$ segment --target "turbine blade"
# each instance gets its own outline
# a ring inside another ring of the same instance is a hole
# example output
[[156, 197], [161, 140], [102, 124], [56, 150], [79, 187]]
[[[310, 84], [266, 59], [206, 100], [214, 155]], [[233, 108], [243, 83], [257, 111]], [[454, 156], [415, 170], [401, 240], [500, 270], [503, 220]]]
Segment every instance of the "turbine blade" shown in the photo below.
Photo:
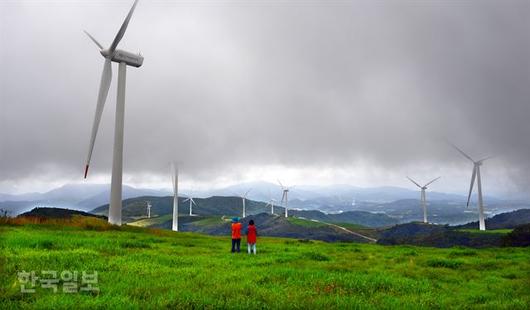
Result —
[[243, 197], [246, 198], [248, 194], [252, 189], [252, 188], [246, 191], [248, 192], [245, 193]]
[[86, 35], [100, 48], [101, 51], [103, 48], [103, 46], [91, 35], [87, 32], [88, 31], [83, 30]]
[[135, 0], [135, 1], [133, 5], [125, 19], [114, 40], [109, 48], [110, 54], [113, 54], [119, 42], [120, 42], [123, 37], [136, 6], [139, 0]]
[[469, 207], [470, 199], [472, 192], [474, 184], [474, 183], [476, 176], [476, 166], [474, 166], [472, 174], [470, 186], [467, 202], [466, 206]]
[[280, 185], [283, 190], [284, 188], [284, 187], [280, 180], [279, 179], [277, 180]]
[[188, 198], [183, 201], [184, 202], [186, 202], [190, 200], [189, 198]]
[[442, 177], [438, 177], [432, 180], [426, 184], [425, 185], [424, 187], [426, 187], [436, 181]]
[[459, 152], [465, 157], [471, 161], [474, 162], [476, 162], [468, 155], [455, 145], [451, 143], [452, 147], [456, 149]]
[[408, 179], [417, 186], [417, 187], [422, 188], [420, 185], [411, 178], [407, 176]]
[[103, 110], [110, 86], [112, 75], [111, 59], [107, 58], [106, 57], [102, 73], [96, 108], [90, 141], [89, 144], [88, 154], [86, 162], [84, 178], [86, 179], [94, 146]]
[[478, 162], [483, 162], [494, 157], [495, 156], [489, 156], [484, 158], [479, 160]]

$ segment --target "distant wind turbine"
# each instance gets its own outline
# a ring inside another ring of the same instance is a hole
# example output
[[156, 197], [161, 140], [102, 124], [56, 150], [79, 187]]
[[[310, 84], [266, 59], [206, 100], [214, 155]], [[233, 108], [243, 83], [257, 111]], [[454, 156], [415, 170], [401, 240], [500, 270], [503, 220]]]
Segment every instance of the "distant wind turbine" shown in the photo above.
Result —
[[152, 206], [150, 202], [147, 202], [147, 218], [151, 218], [151, 208]]
[[451, 144], [456, 150], [473, 163], [473, 167], [470, 186], [468, 196], [467, 202], [466, 206], [469, 207], [470, 199], [474, 185], [475, 177], [477, 180], [478, 208], [479, 208], [479, 230], [486, 230], [485, 221], [483, 201], [482, 189], [480, 169], [484, 161], [491, 158], [491, 156], [481, 159], [477, 161], [474, 160], [468, 155], [455, 145]]
[[293, 186], [289, 187], [284, 187], [282, 183], [281, 183], [279, 179], [278, 182], [280, 185], [282, 189], [282, 194], [281, 203], [283, 206], [285, 210], [285, 216], [287, 219], [288, 215], [288, 194], [289, 190], [293, 188]]
[[423, 211], [423, 221], [424, 223], [428, 223], [427, 218], [427, 209], [426, 194], [425, 192], [429, 185], [431, 184], [440, 178], [441, 177], [438, 177], [434, 179], [422, 186], [421, 186], [415, 181], [411, 178], [407, 176], [408, 179], [418, 187], [421, 189], [421, 199], [420, 197], [421, 204]]
[[269, 201], [267, 203], [265, 207], [266, 207], [270, 206], [271, 208], [271, 215], [274, 215], [274, 204], [276, 201], [277, 200], [273, 199], [270, 193], [270, 190], [269, 193]]
[[193, 213], [193, 205], [197, 206], [197, 205], [192, 197], [190, 197], [183, 201], [184, 202], [188, 202], [189, 200], [189, 215], [192, 216], [196, 216]]
[[117, 49], [119, 43], [123, 37], [138, 1], [136, 0], [133, 5], [109, 48], [105, 49], [95, 38], [85, 31], [91, 40], [99, 47], [101, 55], [105, 58], [101, 79], [97, 103], [89, 145], [88, 154], [85, 167], [84, 178], [87, 178], [88, 171], [98, 129], [105, 103], [111, 83], [112, 73], [111, 61], [119, 63], [117, 95], [115, 122], [113, 157], [110, 201], [109, 206], [108, 221], [112, 224], [121, 225], [122, 219], [122, 186], [123, 152], [124, 116], [126, 73], [127, 66], [140, 67], [143, 63], [144, 58], [140, 55]]
[[242, 199], [242, 208], [243, 206], [242, 213], [242, 218], [245, 218], [246, 216], [246, 200], [248, 193], [252, 190], [250, 189], [243, 195], [238, 196]]
[[173, 186], [173, 211], [172, 230], [174, 231], [178, 231], [178, 168], [176, 164], [172, 162], [171, 167], [171, 175]]

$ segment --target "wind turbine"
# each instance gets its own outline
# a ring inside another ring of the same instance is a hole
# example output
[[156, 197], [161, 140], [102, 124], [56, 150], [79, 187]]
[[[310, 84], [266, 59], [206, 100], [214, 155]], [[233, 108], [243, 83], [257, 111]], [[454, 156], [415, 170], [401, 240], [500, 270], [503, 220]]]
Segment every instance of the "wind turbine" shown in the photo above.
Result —
[[151, 218], [151, 208], [152, 206], [150, 202], [147, 202], [147, 218]]
[[456, 146], [451, 144], [456, 150], [462, 154], [462, 155], [473, 163], [473, 167], [470, 186], [467, 202], [466, 206], [469, 207], [470, 199], [474, 185], [475, 177], [477, 181], [478, 207], [479, 209], [479, 230], [486, 230], [484, 212], [483, 200], [481, 179], [480, 168], [485, 160], [486, 160], [492, 157], [488, 157], [475, 161], [469, 156]]
[[244, 195], [242, 195], [238, 196], [242, 199], [242, 208], [243, 206], [242, 214], [242, 218], [245, 218], [246, 216], [246, 198], [248, 194], [251, 190], [250, 188]]
[[269, 206], [271, 207], [271, 215], [274, 215], [274, 204], [276, 200], [272, 198], [272, 196], [270, 192], [270, 189], [269, 191], [269, 200], [266, 205], [265, 208]]
[[288, 194], [289, 190], [293, 188], [292, 186], [290, 187], [284, 187], [282, 183], [281, 183], [279, 179], [278, 182], [280, 185], [282, 189], [282, 194], [281, 203], [284, 207], [285, 211], [285, 216], [287, 219], [288, 215]]
[[424, 186], [421, 186], [415, 181], [411, 178], [407, 176], [408, 179], [418, 187], [421, 189], [421, 199], [420, 197], [421, 204], [423, 211], [423, 221], [424, 223], [428, 223], [427, 218], [427, 209], [426, 194], [425, 192], [429, 185], [431, 184], [440, 178], [441, 177], [438, 177], [425, 184]]
[[189, 202], [189, 214], [190, 216], [194, 216], [192, 209], [193, 204], [194, 205], [197, 206], [197, 205], [192, 197], [190, 197], [183, 201], [184, 202], [190, 201]]
[[171, 175], [173, 187], [173, 210], [172, 229], [174, 231], [178, 231], [178, 168], [176, 164], [172, 162], [171, 167]]
[[124, 116], [126, 73], [127, 66], [140, 67], [143, 63], [143, 58], [140, 54], [136, 54], [122, 50], [117, 49], [118, 44], [123, 37], [138, 1], [136, 0], [133, 5], [109, 48], [105, 49], [95, 38], [85, 31], [89, 37], [100, 49], [100, 53], [105, 59], [100, 84], [95, 114], [93, 123], [85, 169], [84, 178], [86, 179], [102, 113], [111, 83], [112, 73], [111, 61], [119, 63], [117, 95], [117, 99], [115, 119], [115, 124], [111, 189], [108, 218], [109, 223], [121, 226], [122, 202], [123, 139], [124, 133]]

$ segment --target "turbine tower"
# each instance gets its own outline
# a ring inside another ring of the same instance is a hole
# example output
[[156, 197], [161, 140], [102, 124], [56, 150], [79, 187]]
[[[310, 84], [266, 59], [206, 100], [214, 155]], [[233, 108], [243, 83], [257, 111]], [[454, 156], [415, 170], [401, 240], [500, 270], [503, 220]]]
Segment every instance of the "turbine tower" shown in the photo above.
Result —
[[452, 145], [456, 150], [462, 154], [462, 155], [473, 163], [473, 167], [470, 186], [468, 196], [467, 202], [466, 206], [469, 207], [470, 199], [474, 185], [475, 179], [477, 179], [478, 208], [479, 210], [479, 230], [486, 231], [485, 221], [483, 201], [482, 188], [481, 179], [480, 168], [485, 160], [486, 160], [492, 157], [487, 157], [476, 161], [474, 160], [455, 145]]
[[245, 218], [246, 216], [246, 198], [248, 194], [251, 190], [250, 188], [244, 195], [242, 195], [238, 196], [242, 199], [242, 208], [243, 206], [242, 213], [242, 218]]
[[192, 209], [193, 205], [197, 206], [197, 205], [192, 197], [190, 197], [183, 201], [184, 202], [185, 202], [189, 201], [189, 214], [190, 216], [194, 216]]
[[420, 200], [423, 211], [423, 221], [424, 223], [428, 223], [427, 218], [427, 209], [426, 194], [425, 192], [427, 188], [428, 190], [428, 186], [440, 178], [441, 177], [438, 177], [425, 184], [424, 186], [421, 186], [415, 181], [411, 178], [407, 176], [408, 179], [418, 187], [421, 189], [421, 193]]
[[147, 218], [151, 218], [151, 208], [152, 206], [150, 202], [147, 202]]
[[270, 206], [271, 208], [271, 215], [274, 215], [274, 204], [276, 201], [276, 200], [272, 198], [270, 191], [269, 189], [269, 200], [266, 205], [265, 207], [266, 207]]
[[284, 207], [285, 211], [285, 216], [287, 219], [288, 215], [288, 194], [289, 190], [293, 188], [292, 186], [290, 187], [284, 187], [282, 183], [281, 183], [279, 179], [278, 182], [280, 185], [282, 189], [282, 194], [281, 203]]
[[99, 47], [101, 54], [105, 59], [100, 84], [96, 108], [89, 145], [87, 158], [85, 167], [84, 178], [87, 178], [88, 171], [98, 129], [105, 103], [111, 83], [112, 73], [112, 67], [111, 62], [119, 62], [117, 96], [115, 123], [113, 157], [110, 200], [109, 206], [108, 221], [112, 224], [121, 225], [122, 221], [121, 217], [122, 213], [122, 183], [124, 122], [126, 71], [127, 66], [140, 67], [143, 63], [143, 58], [140, 54], [136, 54], [122, 50], [117, 49], [118, 44], [123, 37], [138, 1], [136, 0], [130, 10], [117, 34], [109, 48], [105, 49], [95, 38], [85, 31], [91, 40]]
[[173, 210], [172, 229], [174, 231], [178, 231], [178, 168], [176, 164], [172, 162], [171, 169], [171, 175], [173, 187]]

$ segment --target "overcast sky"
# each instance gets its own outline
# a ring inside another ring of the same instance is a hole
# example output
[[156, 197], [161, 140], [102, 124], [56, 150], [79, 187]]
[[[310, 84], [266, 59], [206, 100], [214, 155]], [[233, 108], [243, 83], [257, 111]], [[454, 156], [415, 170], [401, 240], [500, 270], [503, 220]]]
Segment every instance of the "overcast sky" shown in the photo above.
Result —
[[[435, 190], [459, 192], [467, 191], [472, 165], [444, 141], [448, 139], [477, 159], [491, 155], [497, 156], [483, 166], [485, 193], [525, 192], [530, 184], [530, 0], [516, 1], [155, 1], [141, 0], [118, 48], [141, 53], [145, 58], [143, 67], [127, 69], [124, 182], [138, 186], [169, 187], [168, 161], [179, 160], [184, 186], [208, 187], [244, 181], [281, 179], [290, 184], [323, 184], [344, 183], [361, 186], [410, 185], [404, 176], [409, 175], [423, 182], [441, 175]], [[14, 193], [43, 190], [68, 182], [81, 182], [104, 58], [81, 30], [86, 29], [105, 46], [109, 46], [133, 1], [0, 1], [0, 192]], [[88, 182], [110, 182], [116, 92], [117, 64], [113, 64], [113, 81], [96, 142]]]

